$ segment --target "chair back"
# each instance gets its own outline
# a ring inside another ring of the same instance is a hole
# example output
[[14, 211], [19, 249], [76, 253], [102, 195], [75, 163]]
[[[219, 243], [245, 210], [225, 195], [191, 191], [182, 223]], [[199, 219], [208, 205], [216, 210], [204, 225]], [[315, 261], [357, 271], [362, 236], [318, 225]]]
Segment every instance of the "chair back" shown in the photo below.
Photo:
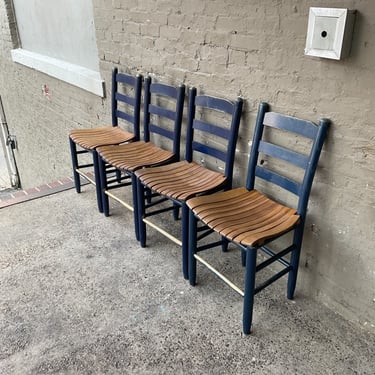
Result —
[[[187, 125], [186, 148], [185, 159], [190, 162], [197, 159], [194, 154], [200, 153], [218, 159], [224, 163], [224, 174], [226, 178], [226, 188], [230, 188], [232, 184], [232, 179], [234, 162], [236, 145], [243, 104], [243, 100], [239, 98], [234, 102], [224, 99], [203, 95], [197, 95], [196, 87], [189, 90], [189, 105]], [[199, 130], [199, 138], [196, 136]], [[214, 141], [209, 140], [213, 137]]]
[[[261, 179], [266, 181], [288, 191], [297, 196], [298, 204], [297, 210], [303, 222], [305, 218], [308, 200], [314, 176], [323, 144], [325, 139], [330, 122], [327, 118], [320, 120], [319, 124], [280, 114], [273, 112], [269, 112], [268, 104], [260, 103], [259, 108], [249, 161], [246, 188], [252, 190], [257, 179]], [[267, 134], [267, 129], [278, 129], [288, 133], [287, 142], [281, 143], [282, 134], [276, 135]], [[296, 167], [302, 171], [299, 181], [292, 177], [290, 171], [292, 166]], [[306, 143], [310, 146], [296, 150], [300, 138], [304, 138], [306, 142], [300, 141], [304, 144]], [[280, 166], [284, 163], [284, 168]]]
[[111, 98], [112, 106], [112, 125], [117, 127], [119, 123], [119, 119], [123, 120], [127, 123], [133, 126], [132, 132], [135, 136], [136, 140], [140, 140], [140, 114], [141, 102], [142, 82], [143, 78], [142, 75], [133, 76], [123, 73], [119, 73], [117, 68], [113, 68], [112, 73], [112, 94]]
[[159, 137], [159, 143], [164, 149], [164, 142], [172, 143], [171, 149], [175, 156], [175, 161], [179, 160], [180, 156], [180, 149], [181, 129], [183, 112], [185, 95], [185, 86], [182, 84], [176, 87], [160, 83], [153, 83], [150, 77], [146, 77], [144, 91], [144, 140], [147, 142], [151, 141], [151, 135], [155, 135]]

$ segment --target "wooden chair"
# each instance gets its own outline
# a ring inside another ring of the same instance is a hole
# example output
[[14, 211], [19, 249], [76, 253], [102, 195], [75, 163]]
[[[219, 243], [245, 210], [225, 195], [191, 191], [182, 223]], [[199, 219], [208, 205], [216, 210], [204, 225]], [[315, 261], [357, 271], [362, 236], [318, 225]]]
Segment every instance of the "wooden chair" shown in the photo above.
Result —
[[[107, 145], [115, 145], [140, 139], [140, 109], [141, 105], [142, 75], [137, 75], [136, 77], [123, 73], [119, 73], [117, 67], [112, 70], [112, 91], [111, 95], [112, 125], [89, 129], [77, 129], [70, 131], [69, 138], [75, 186], [77, 193], [81, 193], [81, 176], [96, 186], [96, 195], [99, 212], [103, 212], [102, 199], [99, 176], [98, 163], [97, 147]], [[78, 159], [79, 155], [92, 153], [93, 163], [79, 163]], [[126, 125], [130, 125], [130, 131], [125, 130], [119, 126], [119, 120]], [[84, 170], [94, 167], [94, 179]]]
[[[306, 121], [268, 111], [268, 104], [260, 104], [251, 151], [246, 186], [208, 196], [198, 197], [188, 200], [187, 204], [190, 210], [189, 219], [189, 277], [191, 286], [196, 284], [196, 262], [201, 262], [241, 295], [244, 299], [243, 316], [243, 332], [249, 335], [252, 322], [254, 295], [284, 275], [289, 273], [287, 292], [287, 298], [292, 299], [294, 295], [308, 200], [317, 164], [330, 121], [322, 118], [319, 125]], [[225, 244], [232, 242], [242, 250], [242, 259], [245, 270], [244, 292], [198, 254], [198, 252]], [[276, 261], [283, 266], [282, 270], [275, 273], [260, 285], [255, 285], [255, 274]], [[270, 195], [273, 191], [284, 192], [284, 189], [296, 196], [296, 208], [289, 207]], [[292, 243], [282, 250], [275, 251], [267, 244], [294, 230], [294, 235], [286, 238]], [[218, 233], [221, 237], [220, 241], [198, 246], [198, 241], [213, 232]], [[311, 141], [305, 148], [309, 149], [307, 153], [287, 147], [301, 143], [301, 139]], [[300, 171], [300, 183], [290, 176], [293, 166]], [[257, 265], [257, 253], [258, 249], [266, 254], [267, 258]], [[271, 193], [265, 194], [254, 188], [255, 183], [259, 185]], [[286, 145], [280, 145], [285, 133], [291, 135], [286, 138]], [[278, 186], [270, 189], [269, 184]], [[197, 226], [198, 222], [205, 224]], [[276, 136], [271, 132], [278, 132]], [[300, 138], [297, 144], [296, 138]], [[281, 173], [281, 169], [287, 174]]]
[[[104, 215], [109, 216], [109, 197], [113, 198], [130, 210], [134, 211], [135, 231], [138, 240], [137, 198], [136, 190], [137, 186], [134, 173], [140, 168], [158, 166], [180, 160], [180, 141], [182, 120], [185, 96], [185, 86], [174, 87], [169, 85], [158, 83], [152, 83], [150, 77], [146, 77], [144, 87], [144, 140], [117, 146], [104, 146], [97, 149], [99, 156], [98, 160], [102, 195], [103, 209]], [[125, 186], [132, 186], [133, 204], [129, 204], [111, 191]], [[115, 177], [109, 179], [104, 170], [107, 164], [124, 173], [121, 178]], [[152, 137], [157, 138], [161, 147], [152, 142]]]
[[[189, 107], [187, 127], [186, 151], [185, 160], [159, 167], [139, 169], [136, 173], [138, 181], [138, 212], [140, 242], [143, 248], [146, 244], [146, 223], [182, 247], [182, 265], [184, 277], [188, 278], [188, 265], [187, 258], [188, 210], [185, 202], [190, 198], [198, 195], [210, 193], [231, 188], [235, 149], [242, 109], [242, 102], [240, 98], [235, 102], [203, 95], [197, 97], [195, 88], [191, 88], [189, 92]], [[182, 231], [181, 240], [173, 236], [162, 228], [150, 221], [148, 217], [173, 209], [175, 218], [177, 218], [179, 208], [181, 208]], [[197, 162], [198, 158], [212, 158], [211, 164], [222, 163], [222, 170], [215, 171], [201, 165]], [[174, 202], [172, 206], [158, 209], [150, 209], [166, 201]], [[150, 189], [154, 195], [159, 196], [159, 200], [148, 201], [148, 193]], [[214, 145], [214, 140], [209, 144], [210, 136], [216, 139]], [[214, 118], [215, 122], [209, 121]]]

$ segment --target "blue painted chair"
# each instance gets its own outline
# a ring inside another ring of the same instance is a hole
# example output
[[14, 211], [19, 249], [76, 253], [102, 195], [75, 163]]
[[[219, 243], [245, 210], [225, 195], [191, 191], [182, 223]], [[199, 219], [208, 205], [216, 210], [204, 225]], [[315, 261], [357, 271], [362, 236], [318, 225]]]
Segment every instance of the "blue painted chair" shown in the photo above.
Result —
[[[189, 108], [187, 126], [186, 149], [185, 160], [177, 162], [164, 166], [153, 168], [146, 168], [136, 171], [138, 182], [138, 212], [140, 242], [143, 248], [146, 244], [146, 223], [182, 247], [182, 266], [184, 278], [188, 279], [188, 265], [187, 258], [188, 210], [185, 202], [190, 198], [198, 195], [211, 193], [216, 191], [229, 189], [232, 185], [232, 175], [234, 162], [235, 150], [243, 103], [240, 98], [235, 102], [203, 95], [197, 97], [195, 88], [190, 88], [189, 93]], [[172, 209], [177, 220], [179, 209], [181, 209], [182, 231], [181, 240], [173, 236], [161, 227], [150, 221], [148, 217], [160, 214]], [[201, 165], [196, 161], [212, 157], [211, 165], [222, 164], [223, 170], [215, 171]], [[166, 201], [174, 202], [171, 206], [155, 209], [157, 205]], [[159, 198], [149, 203], [147, 191], [152, 191], [153, 198], [156, 194]], [[216, 144], [209, 142], [210, 137], [216, 139]]]
[[[117, 68], [112, 69], [112, 90], [111, 97], [112, 125], [89, 129], [77, 129], [70, 131], [69, 138], [75, 186], [77, 193], [81, 193], [81, 183], [80, 176], [96, 186], [96, 194], [99, 212], [103, 212], [102, 199], [99, 176], [97, 147], [107, 145], [116, 145], [140, 139], [140, 115], [142, 82], [143, 78], [141, 75], [133, 76], [123, 73], [119, 73]], [[79, 163], [79, 155], [92, 153], [93, 163]], [[87, 168], [94, 168], [94, 179], [86, 172]], [[120, 126], [130, 126], [129, 132]]]
[[[158, 83], [152, 83], [150, 77], [146, 77], [144, 87], [144, 140], [117, 146], [104, 146], [97, 149], [99, 156], [98, 160], [102, 195], [103, 209], [104, 215], [109, 216], [109, 197], [113, 198], [130, 210], [134, 211], [135, 233], [138, 240], [137, 196], [136, 192], [137, 186], [134, 173], [140, 168], [158, 166], [177, 161], [180, 157], [180, 138], [185, 96], [185, 86], [174, 87], [169, 85]], [[111, 191], [125, 186], [131, 186], [133, 198], [132, 206]], [[110, 165], [123, 174], [121, 178], [117, 176], [110, 178], [105, 172], [106, 165]], [[164, 147], [156, 145], [156, 137], [158, 143]]]
[[[246, 186], [208, 196], [198, 197], [188, 200], [189, 214], [189, 277], [191, 286], [196, 284], [196, 265], [197, 261], [205, 265], [244, 298], [243, 313], [243, 332], [248, 335], [251, 329], [254, 297], [257, 293], [288, 273], [287, 298], [292, 299], [294, 295], [308, 200], [317, 164], [329, 125], [329, 120], [323, 119], [317, 124], [268, 111], [268, 104], [261, 103], [259, 109], [251, 151]], [[241, 248], [243, 265], [245, 266], [244, 292], [217, 270], [198, 253], [207, 249], [222, 245], [231, 242]], [[278, 187], [266, 191], [287, 191], [296, 197], [296, 208], [289, 207], [254, 188], [256, 183], [266, 189], [276, 185]], [[269, 279], [256, 286], [256, 273], [277, 261], [283, 266], [282, 270], [273, 274]], [[306, 143], [307, 154], [280, 145], [280, 133], [275, 137], [271, 132], [281, 132], [292, 136], [285, 142], [288, 146], [295, 145], [298, 137]], [[276, 251], [268, 244], [289, 232], [294, 232], [289, 238], [291, 242], [285, 249]], [[198, 246], [199, 240], [214, 232], [220, 235], [221, 240]], [[300, 171], [300, 183], [281, 173], [282, 168], [288, 176], [294, 167]], [[259, 249], [266, 255], [267, 259], [257, 264], [257, 253]], [[289, 258], [284, 258], [289, 254]]]

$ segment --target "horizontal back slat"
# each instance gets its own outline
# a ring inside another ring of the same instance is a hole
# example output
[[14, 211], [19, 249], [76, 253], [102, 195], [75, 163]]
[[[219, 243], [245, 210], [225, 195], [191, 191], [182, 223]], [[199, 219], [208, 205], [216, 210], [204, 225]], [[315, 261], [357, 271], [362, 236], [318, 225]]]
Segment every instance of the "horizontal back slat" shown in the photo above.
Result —
[[151, 104], [149, 106], [149, 113], [167, 118], [174, 121], [176, 118], [176, 112], [168, 109], [164, 108]]
[[315, 139], [318, 129], [317, 125], [311, 122], [299, 119], [294, 118], [289, 116], [283, 115], [273, 112], [266, 112], [263, 123], [265, 125], [295, 133], [300, 135], [311, 139]]
[[300, 184], [284, 176], [282, 176], [274, 172], [260, 166], [256, 166], [255, 173], [256, 176], [279, 186], [282, 188], [287, 190], [296, 195], [298, 195], [300, 191]]
[[136, 82], [136, 77], [129, 75], [128, 75], [124, 73], [120, 73], [116, 74], [116, 81], [119, 82], [127, 84], [133, 86], [135, 86]]
[[216, 125], [212, 124], [199, 120], [194, 119], [193, 124], [193, 128], [199, 130], [210, 133], [225, 139], [229, 139], [230, 135], [230, 131], [227, 129], [220, 127]]
[[206, 96], [202, 95], [204, 96], [197, 96], [195, 99], [195, 105], [200, 106], [217, 110], [231, 114], [232, 114], [234, 105], [233, 104], [233, 103], [227, 100], [223, 99]]
[[130, 97], [126, 95], [116, 92], [115, 97], [116, 100], [119, 101], [123, 102], [130, 105], [134, 107], [135, 105], [135, 99], [134, 97]]
[[172, 97], [172, 98], [176, 99], [178, 91], [177, 88], [159, 83], [152, 83], [150, 90], [151, 93], [159, 94]]
[[192, 149], [194, 150], [219, 159], [223, 161], [225, 161], [227, 156], [228, 155], [224, 152], [216, 149], [210, 146], [199, 143], [194, 141], [192, 144]]
[[173, 132], [161, 127], [154, 124], [149, 124], [149, 128], [150, 132], [161, 135], [168, 138], [173, 140], [174, 138], [174, 134]]
[[134, 122], [134, 116], [128, 114], [122, 111], [118, 110], [117, 109], [116, 114], [117, 117], [129, 122], [133, 124]]
[[300, 168], [305, 169], [308, 164], [308, 157], [296, 152], [277, 145], [262, 141], [260, 141], [259, 147], [259, 151], [263, 153], [272, 157], [280, 159], [292, 164]]

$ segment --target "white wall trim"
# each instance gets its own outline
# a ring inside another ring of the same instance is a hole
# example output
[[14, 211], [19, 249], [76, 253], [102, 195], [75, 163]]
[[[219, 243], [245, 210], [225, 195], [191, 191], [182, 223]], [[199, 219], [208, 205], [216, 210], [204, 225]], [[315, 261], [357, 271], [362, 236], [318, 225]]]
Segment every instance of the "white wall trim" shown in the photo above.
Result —
[[88, 91], [104, 98], [104, 82], [101, 78], [100, 73], [81, 66], [70, 63], [54, 58], [19, 48], [11, 51], [12, 59], [13, 61], [37, 70]]

